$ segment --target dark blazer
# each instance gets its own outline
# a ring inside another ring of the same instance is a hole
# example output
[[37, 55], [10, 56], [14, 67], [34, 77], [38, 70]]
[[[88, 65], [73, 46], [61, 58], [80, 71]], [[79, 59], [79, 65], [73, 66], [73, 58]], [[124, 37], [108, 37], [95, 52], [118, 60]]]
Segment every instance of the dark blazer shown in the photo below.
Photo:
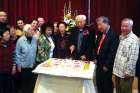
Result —
[[69, 41], [69, 45], [75, 45], [76, 48], [73, 54], [74, 59], [80, 59], [81, 56], [84, 55], [86, 56], [88, 60], [92, 60], [93, 58], [93, 54], [92, 56], [93, 52], [93, 48], [95, 45], [95, 30], [93, 28], [85, 26], [83, 29], [83, 33], [82, 31], [83, 35], [83, 39], [81, 45], [80, 51], [79, 53], [77, 48], [78, 44], [78, 39], [79, 31], [80, 31], [78, 27], [75, 27], [71, 29], [71, 35]]
[[60, 33], [57, 33], [57, 34], [53, 36], [55, 45], [54, 53], [54, 57], [57, 58], [69, 58], [70, 53], [68, 45], [69, 35], [70, 34], [65, 33], [63, 37], [62, 37]]
[[139, 77], [140, 77], [140, 48], [139, 51], [139, 55], [136, 66], [136, 76]]
[[[114, 31], [110, 28], [107, 33], [105, 38], [100, 49], [100, 51], [98, 55], [97, 56], [97, 62], [98, 60], [97, 64], [97, 68], [101, 70], [103, 69], [103, 66], [105, 66], [112, 72], [114, 61], [115, 57], [119, 42], [119, 37], [116, 33], [115, 31]], [[96, 46], [97, 44], [96, 49], [97, 51], [99, 44], [102, 37], [102, 33], [99, 32], [97, 36]]]

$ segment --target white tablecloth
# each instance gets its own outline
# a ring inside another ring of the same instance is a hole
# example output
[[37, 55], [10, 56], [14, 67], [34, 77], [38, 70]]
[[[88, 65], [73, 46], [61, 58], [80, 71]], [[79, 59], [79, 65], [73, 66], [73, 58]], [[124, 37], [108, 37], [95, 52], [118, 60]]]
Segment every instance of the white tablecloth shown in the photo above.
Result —
[[[79, 75], [77, 72], [73, 74], [66, 71], [58, 71], [47, 69], [41, 68], [41, 65], [40, 65], [32, 72], [38, 73], [38, 77], [37, 79], [35, 88], [34, 93], [96, 93], [93, 81], [94, 73], [93, 75], [95, 68], [95, 64], [91, 63], [90, 62], [90, 66], [89, 71], [79, 73]], [[77, 73], [77, 76], [76, 74]]]

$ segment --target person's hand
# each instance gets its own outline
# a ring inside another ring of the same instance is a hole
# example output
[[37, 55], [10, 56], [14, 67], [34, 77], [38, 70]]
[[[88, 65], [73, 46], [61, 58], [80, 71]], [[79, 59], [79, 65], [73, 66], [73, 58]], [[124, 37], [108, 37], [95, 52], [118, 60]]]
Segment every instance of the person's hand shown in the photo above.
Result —
[[19, 65], [17, 68], [18, 72], [21, 72], [21, 67]]
[[95, 58], [93, 61], [94, 64], [97, 64], [97, 60]]
[[76, 46], [72, 45], [68, 48], [70, 48], [71, 55], [74, 51], [75, 49], [75, 47]]
[[80, 60], [86, 60], [86, 56], [84, 55], [83, 54], [80, 58], [82, 59]]
[[130, 76], [130, 74], [129, 76], [126, 72], [124, 77], [127, 78], [131, 77]]
[[103, 69], [106, 73], [108, 70], [109, 69], [105, 66], [103, 66]]
[[13, 65], [11, 74], [14, 75], [16, 74], [16, 65]]

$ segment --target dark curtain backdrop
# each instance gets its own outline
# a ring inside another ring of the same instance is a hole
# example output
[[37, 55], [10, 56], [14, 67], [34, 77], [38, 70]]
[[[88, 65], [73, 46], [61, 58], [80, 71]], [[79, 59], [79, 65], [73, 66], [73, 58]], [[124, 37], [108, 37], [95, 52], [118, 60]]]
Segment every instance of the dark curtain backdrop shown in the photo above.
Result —
[[[36, 18], [40, 16], [45, 18], [47, 20], [51, 21], [55, 21], [62, 20], [63, 18], [63, 11], [64, 3], [69, 0], [0, 0], [0, 10], [3, 10], [7, 12], [8, 14], [9, 23], [12, 25], [15, 25], [16, 23], [16, 19], [18, 18], [22, 18], [26, 21], [24, 22], [29, 22], [32, 20], [30, 19]], [[105, 15], [103, 16], [108, 16], [111, 21], [111, 26], [115, 28], [119, 34], [120, 32], [120, 22], [122, 18], [127, 17], [133, 18], [135, 22], [134, 31], [137, 33], [139, 33], [140, 29], [140, 25], [139, 27], [140, 21], [140, 11], [139, 13], [140, 7], [140, 0], [91, 0], [91, 23], [95, 24], [95, 20], [98, 16]], [[78, 14], [86, 14], [87, 16], [88, 0], [71, 0], [72, 4], [72, 10], [77, 10], [78, 12]]]

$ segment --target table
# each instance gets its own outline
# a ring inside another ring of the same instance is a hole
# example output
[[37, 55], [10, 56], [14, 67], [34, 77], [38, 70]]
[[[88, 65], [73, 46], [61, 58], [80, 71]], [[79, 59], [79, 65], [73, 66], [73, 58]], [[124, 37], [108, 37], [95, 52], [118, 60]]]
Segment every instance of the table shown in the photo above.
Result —
[[38, 78], [37, 79], [35, 88], [34, 93], [96, 93], [95, 88], [93, 83], [94, 71], [96, 67], [94, 63], [92, 62], [88, 63], [86, 62], [73, 60], [65, 59], [58, 59], [52, 58], [54, 59], [50, 59], [39, 65], [36, 68], [33, 72], [38, 74]]

